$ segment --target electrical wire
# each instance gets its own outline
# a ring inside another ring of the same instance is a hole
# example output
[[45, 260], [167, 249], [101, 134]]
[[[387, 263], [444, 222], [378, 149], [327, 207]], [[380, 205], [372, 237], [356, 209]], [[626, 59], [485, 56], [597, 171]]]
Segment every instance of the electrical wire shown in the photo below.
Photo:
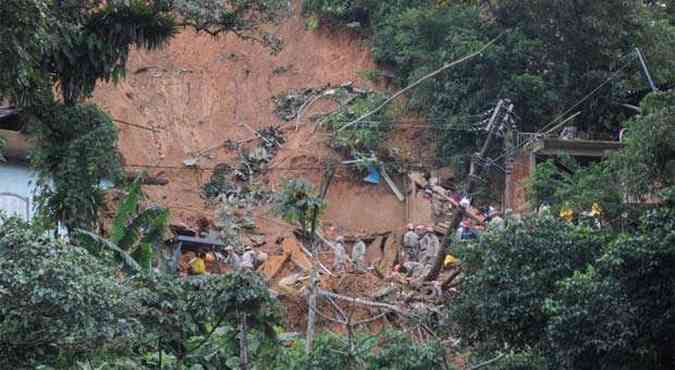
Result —
[[[597, 93], [600, 89], [613, 80], [631, 64], [632, 60], [630, 60], [625, 63], [608, 78], [564, 112], [545, 125], [534, 133], [535, 138], [556, 123], [591, 97]], [[507, 152], [506, 151], [495, 159], [493, 160], [496, 162], [507, 156], [513, 155], [526, 146], [534, 142], [535, 140], [531, 139]], [[636, 56], [636, 52], [634, 51], [623, 56], [620, 60], [624, 60], [630, 56]]]

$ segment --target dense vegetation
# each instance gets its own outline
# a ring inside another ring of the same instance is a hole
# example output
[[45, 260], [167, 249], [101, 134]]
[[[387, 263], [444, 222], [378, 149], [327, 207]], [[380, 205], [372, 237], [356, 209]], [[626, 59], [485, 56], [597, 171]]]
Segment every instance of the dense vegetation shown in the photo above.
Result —
[[117, 132], [110, 117], [92, 104], [84, 102], [93, 92], [100, 81], [117, 81], [125, 76], [128, 56], [131, 48], [155, 49], [163, 46], [184, 26], [215, 35], [231, 32], [274, 48], [279, 46], [269, 35], [259, 30], [259, 25], [273, 20], [281, 2], [277, 0], [197, 1], [190, 0], [164, 1], [38, 0], [6, 0], [0, 7], [0, 15], [5, 20], [0, 28], [0, 98], [15, 104], [32, 132], [37, 145], [33, 164], [40, 174], [40, 187], [45, 190], [37, 200], [40, 213], [52, 223], [60, 223], [68, 229], [81, 228], [93, 230], [101, 203], [101, 180], [116, 181], [119, 174], [119, 163], [117, 153]]
[[394, 72], [395, 79], [403, 87], [446, 63], [468, 54], [504, 31], [509, 31], [495, 46], [476, 59], [445, 72], [412, 91], [409, 102], [410, 108], [423, 112], [443, 137], [437, 153], [442, 159], [474, 151], [480, 131], [474, 130], [474, 124], [482, 120], [478, 115], [494, 107], [499, 99], [508, 97], [513, 103], [519, 131], [536, 132], [563, 113], [583, 112], [574, 123], [590, 137], [607, 137], [619, 127], [632, 112], [622, 107], [623, 103], [638, 104], [642, 91], [649, 87], [641, 76], [634, 48], [639, 46], [647, 58], [657, 84], [670, 85], [675, 71], [672, 6], [663, 6], [661, 2], [624, 1], [620, 0], [581, 3], [550, 0], [529, 2], [505, 0], [491, 1], [438, 1], [434, 0], [392, 1], [311, 0], [305, 2], [305, 11], [337, 24], [360, 21], [370, 40], [376, 60], [383, 67]]
[[[541, 211], [525, 218], [507, 217], [505, 229], [491, 228], [476, 241], [452, 244], [452, 254], [460, 257], [462, 277], [455, 299], [442, 310], [421, 319], [435, 339], [420, 344], [402, 331], [344, 336], [323, 333], [306, 352], [304, 339], [284, 334], [282, 308], [256, 273], [242, 271], [181, 279], [165, 272], [165, 258], [160, 252], [168, 221], [168, 210], [144, 205], [138, 180], [125, 189], [107, 239], [95, 233], [104, 196], [103, 181], [122, 178], [117, 149], [117, 132], [110, 116], [86, 101], [100, 82], [122, 79], [131, 48], [155, 49], [166, 44], [182, 26], [215, 35], [232, 32], [278, 51], [279, 42], [258, 27], [273, 20], [281, 0], [150, 0], [4, 0], [0, 5], [0, 97], [16, 105], [36, 145], [31, 160], [40, 176], [39, 216], [31, 224], [0, 217], [0, 368], [81, 369], [248, 369], [447, 369], [448, 348], [491, 369], [669, 369], [675, 365], [675, 96], [669, 91], [650, 93], [636, 60], [635, 46], [645, 54], [656, 83], [665, 90], [672, 88], [675, 69], [675, 5], [670, 1], [607, 0], [598, 1], [306, 0], [304, 10], [317, 24], [358, 32], [369, 40], [375, 59], [402, 87], [502, 35], [494, 47], [469, 62], [446, 71], [409, 92], [407, 104], [440, 130], [439, 161], [473, 152], [482, 135], [480, 120], [499, 98], [509, 98], [515, 105], [514, 117], [520, 131], [547, 130], [571, 113], [582, 112], [574, 123], [588, 137], [607, 138], [623, 127], [625, 148], [590, 166], [563, 157], [540, 164], [529, 182], [530, 200]], [[375, 125], [344, 126], [383, 101], [378, 93], [358, 97], [324, 121], [338, 132], [332, 144], [358, 160], [379, 152], [391, 118], [385, 110], [371, 117]], [[324, 208], [325, 187], [319, 193], [302, 180], [290, 180], [276, 198], [276, 213], [306, 230], [316, 228], [315, 220]], [[52, 235], [57, 223], [69, 229], [69, 239]], [[236, 246], [237, 229], [222, 233]], [[232, 215], [224, 210], [220, 222], [233, 224]], [[370, 77], [391, 76], [371, 70]]]

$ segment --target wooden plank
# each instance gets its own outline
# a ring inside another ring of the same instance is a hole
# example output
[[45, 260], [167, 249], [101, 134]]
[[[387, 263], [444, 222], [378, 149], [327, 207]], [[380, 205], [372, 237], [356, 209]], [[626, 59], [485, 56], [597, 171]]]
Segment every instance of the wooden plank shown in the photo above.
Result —
[[384, 167], [385, 166], [380, 166], [380, 168], [382, 176], [387, 184], [394, 193], [398, 199], [399, 201], [404, 202], [405, 198], [403, 194], [398, 188], [391, 178], [389, 176]]
[[422, 174], [418, 172], [412, 172], [408, 174], [408, 176], [413, 182], [414, 183], [423, 188], [427, 186], [427, 182]]
[[290, 257], [290, 253], [285, 253], [280, 256], [270, 256], [266, 262], [260, 267], [259, 272], [263, 273], [266, 277], [268, 281], [274, 280], [273, 279], [283, 267], [286, 262]]
[[370, 264], [376, 266], [379, 264], [383, 257], [383, 250], [382, 246], [383, 242], [383, 237], [380, 236], [373, 241], [367, 248], [367, 259]]
[[399, 243], [400, 235], [395, 233], [389, 236], [385, 242], [383, 250], [383, 256], [381, 262], [378, 266], [379, 270], [382, 275], [386, 276], [391, 273], [394, 266], [398, 263], [399, 257], [399, 249], [398, 247]]
[[282, 244], [282, 248], [285, 254], [289, 254], [291, 259], [293, 263], [300, 267], [306, 272], [310, 272], [312, 269], [312, 263], [302, 250], [301, 246], [300, 246], [298, 241], [293, 238], [286, 238]]
[[[447, 200], [453, 207], [459, 207], [459, 202], [453, 199], [446, 194], [445, 193], [445, 189], [439, 186], [433, 186], [432, 189], [435, 193]], [[476, 221], [482, 223], [486, 220], [485, 219], [478, 210], [472, 207], [466, 209], [467, 215]]]

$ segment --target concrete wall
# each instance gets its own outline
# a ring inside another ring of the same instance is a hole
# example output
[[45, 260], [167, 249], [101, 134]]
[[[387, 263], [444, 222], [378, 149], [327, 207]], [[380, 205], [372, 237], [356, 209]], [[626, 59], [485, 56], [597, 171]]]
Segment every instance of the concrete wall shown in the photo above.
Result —
[[511, 180], [511, 194], [505, 194], [505, 197], [510, 197], [513, 210], [514, 213], [521, 214], [527, 213], [530, 209], [527, 196], [527, 181], [532, 173], [534, 172], [535, 160], [533, 153], [526, 151], [520, 151], [514, 158]]

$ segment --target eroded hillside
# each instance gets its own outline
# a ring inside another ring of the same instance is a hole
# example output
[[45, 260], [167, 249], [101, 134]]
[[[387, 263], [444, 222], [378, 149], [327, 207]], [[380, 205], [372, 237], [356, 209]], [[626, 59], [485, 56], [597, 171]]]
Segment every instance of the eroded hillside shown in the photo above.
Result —
[[[146, 170], [152, 175], [160, 175], [170, 180], [167, 186], [149, 186], [145, 189], [152, 200], [171, 208], [172, 222], [194, 227], [200, 219], [213, 217], [213, 210], [207, 207], [199, 192], [202, 185], [207, 182], [215, 165], [235, 160], [237, 154], [222, 145], [225, 141], [239, 142], [253, 137], [252, 130], [276, 124], [287, 126], [287, 141], [263, 175], [269, 189], [276, 190], [282, 178], [304, 177], [318, 184], [321, 175], [320, 164], [329, 156], [336, 155], [322, 142], [325, 135], [314, 133], [313, 127], [302, 125], [296, 129], [294, 123], [282, 123], [274, 113], [273, 97], [294, 88], [317, 87], [342, 84], [349, 81], [359, 87], [376, 88], [359, 77], [359, 73], [374, 67], [366, 42], [354, 34], [324, 30], [320, 32], [306, 30], [304, 21], [297, 9], [273, 30], [284, 41], [284, 49], [277, 55], [271, 55], [270, 50], [232, 35], [217, 38], [188, 31], [181, 32], [167, 47], [155, 52], [134, 51], [129, 60], [127, 78], [116, 85], [104, 85], [97, 89], [94, 99], [118, 121], [120, 130], [120, 149], [128, 170]], [[328, 195], [328, 208], [323, 219], [348, 233], [366, 229], [372, 232], [392, 230], [401, 227], [405, 221], [405, 208], [384, 185], [367, 185], [344, 169], [340, 169]], [[256, 211], [258, 227], [270, 232], [287, 227], [271, 217], [267, 209]], [[184, 161], [194, 158], [196, 153], [202, 153], [195, 168], [185, 167]], [[311, 111], [331, 110], [331, 103], [312, 105]], [[148, 127], [153, 130], [141, 129], [124, 123]]]

